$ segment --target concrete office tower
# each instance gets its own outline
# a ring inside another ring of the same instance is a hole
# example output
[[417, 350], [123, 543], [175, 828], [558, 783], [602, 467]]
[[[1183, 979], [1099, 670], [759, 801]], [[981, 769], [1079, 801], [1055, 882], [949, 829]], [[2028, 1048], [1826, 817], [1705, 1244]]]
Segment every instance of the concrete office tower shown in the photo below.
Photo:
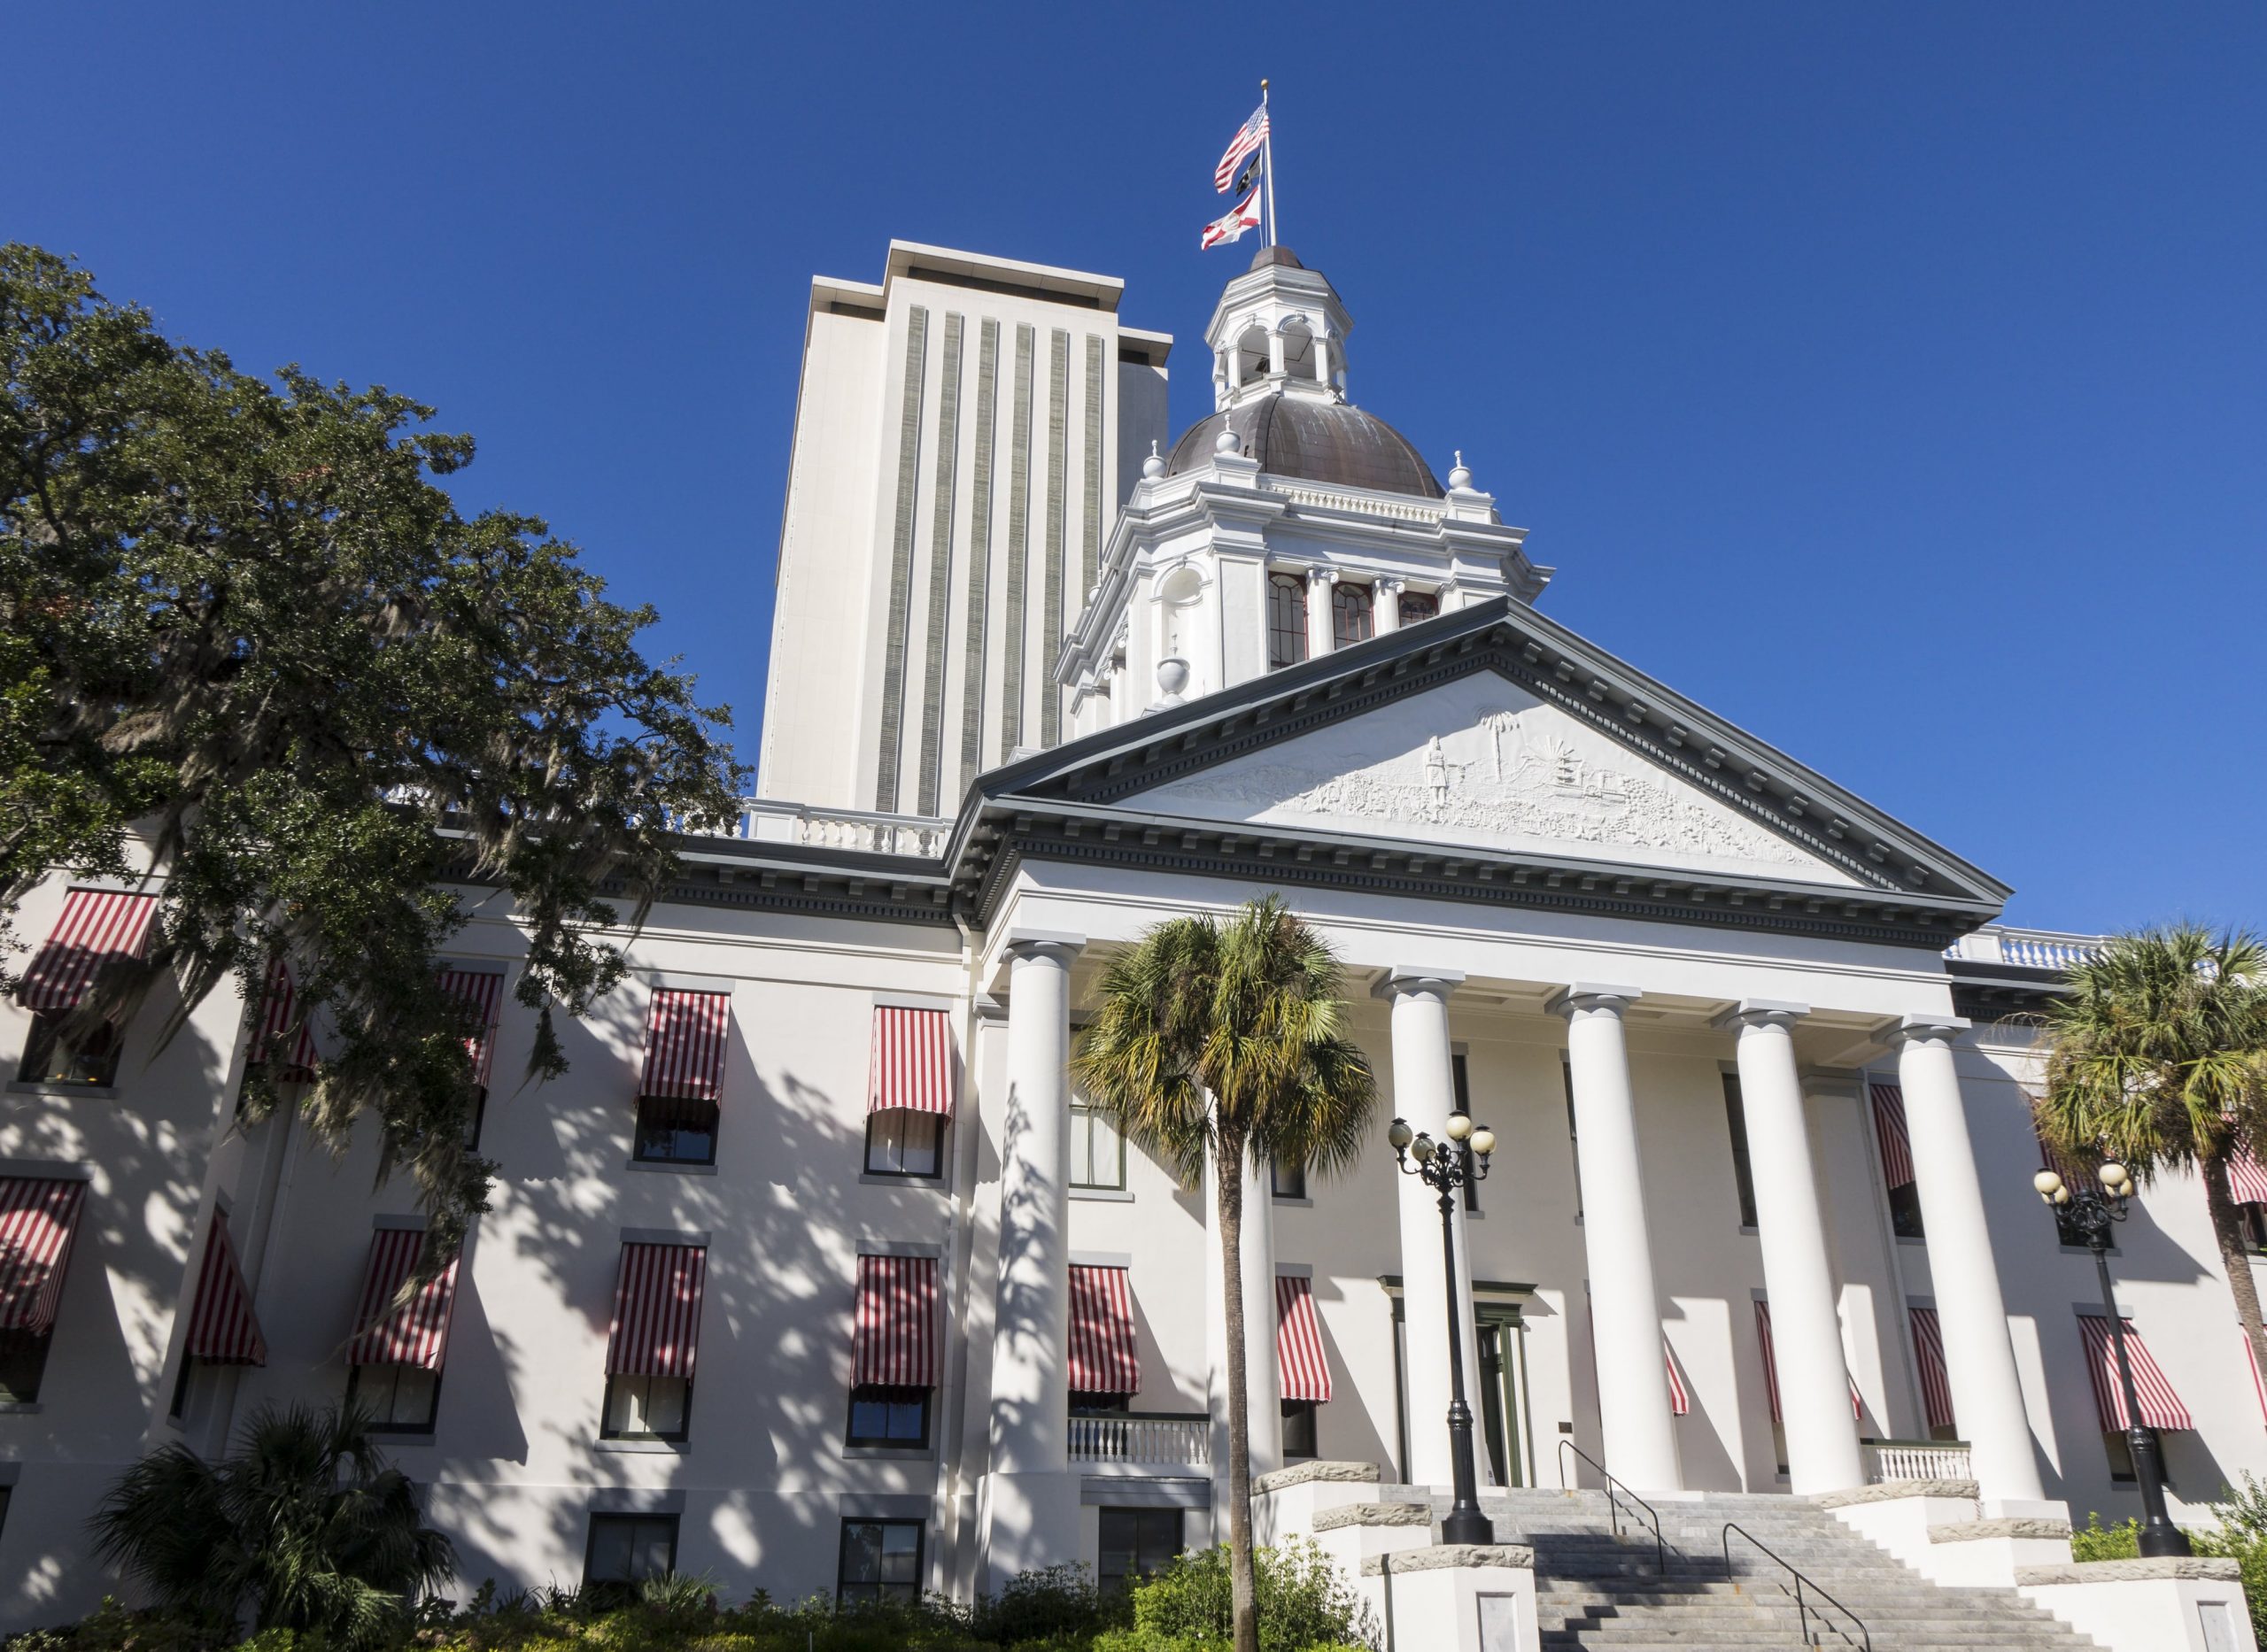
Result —
[[971, 778], [1021, 749], [1053, 746], [1066, 735], [1067, 692], [1055, 685], [1053, 666], [1095, 583], [1103, 545], [1144, 455], [1168, 436], [1164, 366], [1172, 338], [1119, 324], [1119, 279], [893, 240], [880, 285], [819, 277], [812, 286], [779, 560], [774, 636], [758, 784], [760, 797], [808, 806], [934, 816], [954, 811]]

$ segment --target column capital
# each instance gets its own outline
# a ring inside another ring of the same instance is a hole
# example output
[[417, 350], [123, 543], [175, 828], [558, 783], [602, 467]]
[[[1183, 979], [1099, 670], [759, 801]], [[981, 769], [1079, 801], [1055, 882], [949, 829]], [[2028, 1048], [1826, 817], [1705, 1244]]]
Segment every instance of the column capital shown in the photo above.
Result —
[[1800, 1002], [1750, 998], [1716, 1016], [1711, 1024], [1719, 1028], [1745, 1030], [1773, 1028], [1791, 1030], [1795, 1023], [1810, 1015], [1811, 1006]]
[[1578, 982], [1568, 985], [1551, 997], [1546, 1007], [1547, 1011], [1571, 1018], [1578, 1014], [1604, 1013], [1619, 1017], [1628, 1006], [1644, 996], [1638, 988], [1602, 984]]
[[1381, 575], [1377, 576], [1373, 583], [1380, 592], [1397, 597], [1404, 591], [1407, 582], [1405, 577], [1398, 575]]
[[1973, 1024], [1968, 1018], [1949, 1015], [1906, 1015], [1884, 1036], [1893, 1047], [1915, 1043], [1949, 1042], [1960, 1033], [1968, 1031]]
[[1410, 966], [1390, 966], [1373, 988], [1373, 996], [1381, 999], [1396, 999], [1408, 995], [1432, 996], [1444, 1000], [1466, 977], [1462, 970]]
[[1339, 570], [1334, 567], [1323, 565], [1310, 565], [1305, 571], [1308, 580], [1314, 584], [1335, 584], [1339, 579]]
[[1018, 961], [1041, 958], [1067, 967], [1087, 945], [1087, 937], [1076, 933], [1035, 930], [1012, 929], [1004, 941], [1002, 950], [1009, 958]]

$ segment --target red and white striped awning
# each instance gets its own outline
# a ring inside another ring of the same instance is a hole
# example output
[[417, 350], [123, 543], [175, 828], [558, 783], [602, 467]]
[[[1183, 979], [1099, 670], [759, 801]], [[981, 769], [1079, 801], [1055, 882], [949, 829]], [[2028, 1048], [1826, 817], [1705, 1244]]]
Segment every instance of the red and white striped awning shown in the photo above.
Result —
[[639, 1092], [643, 1096], [716, 1101], [721, 1099], [721, 1083], [730, 1026], [730, 994], [723, 992], [657, 987], [654, 992], [648, 1023], [645, 1065]]
[[159, 900], [158, 895], [82, 888], [69, 890], [56, 927], [24, 973], [19, 996], [23, 1007], [38, 1012], [60, 1012], [74, 1008], [104, 965], [141, 955]]
[[[2106, 1432], [2122, 1432], [2132, 1424], [2124, 1400], [2110, 1322], [2101, 1313], [2079, 1313], [2078, 1321], [2101, 1428]], [[2123, 1320], [2124, 1339], [2144, 1426], [2163, 1430], [2192, 1430], [2195, 1424], [2158, 1364], [2127, 1318]]]
[[461, 1000], [476, 1013], [478, 1031], [465, 1043], [473, 1065], [476, 1083], [485, 1086], [489, 1082], [491, 1061], [503, 977], [501, 973], [445, 966], [439, 972], [439, 984], [445, 994]]
[[265, 1365], [267, 1351], [251, 1303], [250, 1293], [233, 1249], [225, 1216], [215, 1210], [209, 1228], [192, 1307], [185, 1350], [187, 1356], [215, 1363]]
[[350, 1365], [397, 1364], [438, 1371], [444, 1363], [460, 1256], [455, 1257], [405, 1304], [396, 1300], [414, 1269], [427, 1236], [416, 1229], [379, 1229], [374, 1236], [355, 1324], [358, 1329], [347, 1352]]
[[861, 1255], [857, 1260], [852, 1380], [854, 1385], [924, 1388], [937, 1385], [939, 1263], [934, 1257]]
[[943, 1010], [877, 1005], [874, 1014], [868, 1113], [904, 1110], [949, 1117], [953, 1110], [953, 1049], [948, 1014]]
[[[1769, 1308], [1767, 1301], [1758, 1298], [1753, 1304], [1771, 1419], [1776, 1423], [1783, 1422], [1779, 1386], [1776, 1370], [1776, 1359]], [[1863, 1420], [1863, 1398], [1853, 1379], [1845, 1373], [1853, 1409], [1853, 1420]]]
[[1327, 1403], [1332, 1397], [1332, 1383], [1309, 1278], [1279, 1275], [1274, 1284], [1278, 1315], [1278, 1350], [1282, 1400]]
[[1913, 1184], [1915, 1180], [1901, 1088], [1896, 1084], [1875, 1082], [1870, 1086], [1872, 1109], [1886, 1188], [1893, 1190]]
[[0, 1177], [0, 1330], [43, 1334], [53, 1329], [86, 1185], [81, 1181], [29, 1177]]
[[1141, 1390], [1141, 1376], [1127, 1269], [1122, 1267], [1075, 1265], [1070, 1268], [1069, 1387], [1074, 1393], [1132, 1394]]
[[1671, 1416], [1680, 1417], [1689, 1415], [1691, 1408], [1690, 1395], [1674, 1356], [1665, 1347], [1664, 1353], [1669, 1393]]
[[705, 1277], [706, 1247], [700, 1245], [629, 1242], [623, 1247], [605, 1370], [608, 1375], [692, 1378], [699, 1333]]
[[2231, 1196], [2237, 1204], [2267, 1204], [2267, 1168], [2248, 1144], [2239, 1144], [2231, 1153], [2226, 1162]]
[[1948, 1370], [1938, 1312], [1932, 1308], [1911, 1307], [1908, 1310], [1927, 1425], [1931, 1429], [1956, 1427]]
[[[268, 1059], [262, 1053], [275, 1050], [290, 1031], [296, 1002], [296, 992], [288, 966], [280, 957], [271, 964], [255, 1029], [251, 1060]], [[304, 1082], [312, 1077], [319, 1059], [310, 1023], [302, 1023], [290, 1057], [278, 1076], [287, 1082]]]

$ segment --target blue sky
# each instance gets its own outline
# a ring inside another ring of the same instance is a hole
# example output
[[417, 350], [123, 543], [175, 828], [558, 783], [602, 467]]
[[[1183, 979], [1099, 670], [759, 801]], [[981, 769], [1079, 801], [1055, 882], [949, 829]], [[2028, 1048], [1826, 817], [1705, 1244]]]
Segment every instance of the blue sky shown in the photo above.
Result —
[[[2267, 924], [2258, 644], [2267, 587], [2267, 9], [2254, 5], [1811, 4], [1474, 8], [321, 5], [19, 8], [1, 119], [0, 234], [74, 253], [183, 339], [417, 394], [482, 444], [460, 498], [544, 513], [629, 598], [662, 610], [656, 645], [696, 668], [754, 760], [804, 294], [813, 273], [874, 280], [893, 235], [1123, 275], [1126, 320], [1193, 341], [1245, 250], [1199, 254], [1213, 161], [1266, 73], [1273, 78], [1284, 239], [1335, 281], [1354, 313], [1352, 392], [1445, 467], [1458, 446], [1557, 577], [1547, 611], [2016, 884], [2011, 921], [2092, 930], [2180, 915]], [[1209, 408], [1202, 346], [1175, 357], [1175, 425]]]

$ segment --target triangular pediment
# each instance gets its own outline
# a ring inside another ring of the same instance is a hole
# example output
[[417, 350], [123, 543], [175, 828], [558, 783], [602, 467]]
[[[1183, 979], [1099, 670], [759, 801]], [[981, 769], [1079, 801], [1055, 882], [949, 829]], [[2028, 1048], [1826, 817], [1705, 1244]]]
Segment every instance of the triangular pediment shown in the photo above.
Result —
[[[1652, 890], [1701, 905], [1759, 885], [1814, 893], [1807, 911], [1899, 913], [1918, 924], [1971, 924], [2005, 903], [2006, 885], [1796, 761], [1519, 602], [1501, 598], [1095, 733], [980, 777], [959, 836], [985, 859], [988, 815], [1019, 831], [1026, 809], [1064, 807], [1140, 819], [1145, 842], [1169, 822], [1237, 826], [1316, 845], [1366, 838], [1387, 861], [1449, 850], [1434, 866], [1505, 862], [1514, 888], [1527, 862], [1552, 887], [1589, 862], [1613, 890], [1650, 872]], [[1231, 832], [1213, 842], [1252, 841]]]
[[1615, 865], [1851, 886], [1860, 880], [1502, 675], [1483, 669], [1126, 798], [1122, 806], [1150, 814], [1381, 837], [1395, 840], [1596, 860]]

